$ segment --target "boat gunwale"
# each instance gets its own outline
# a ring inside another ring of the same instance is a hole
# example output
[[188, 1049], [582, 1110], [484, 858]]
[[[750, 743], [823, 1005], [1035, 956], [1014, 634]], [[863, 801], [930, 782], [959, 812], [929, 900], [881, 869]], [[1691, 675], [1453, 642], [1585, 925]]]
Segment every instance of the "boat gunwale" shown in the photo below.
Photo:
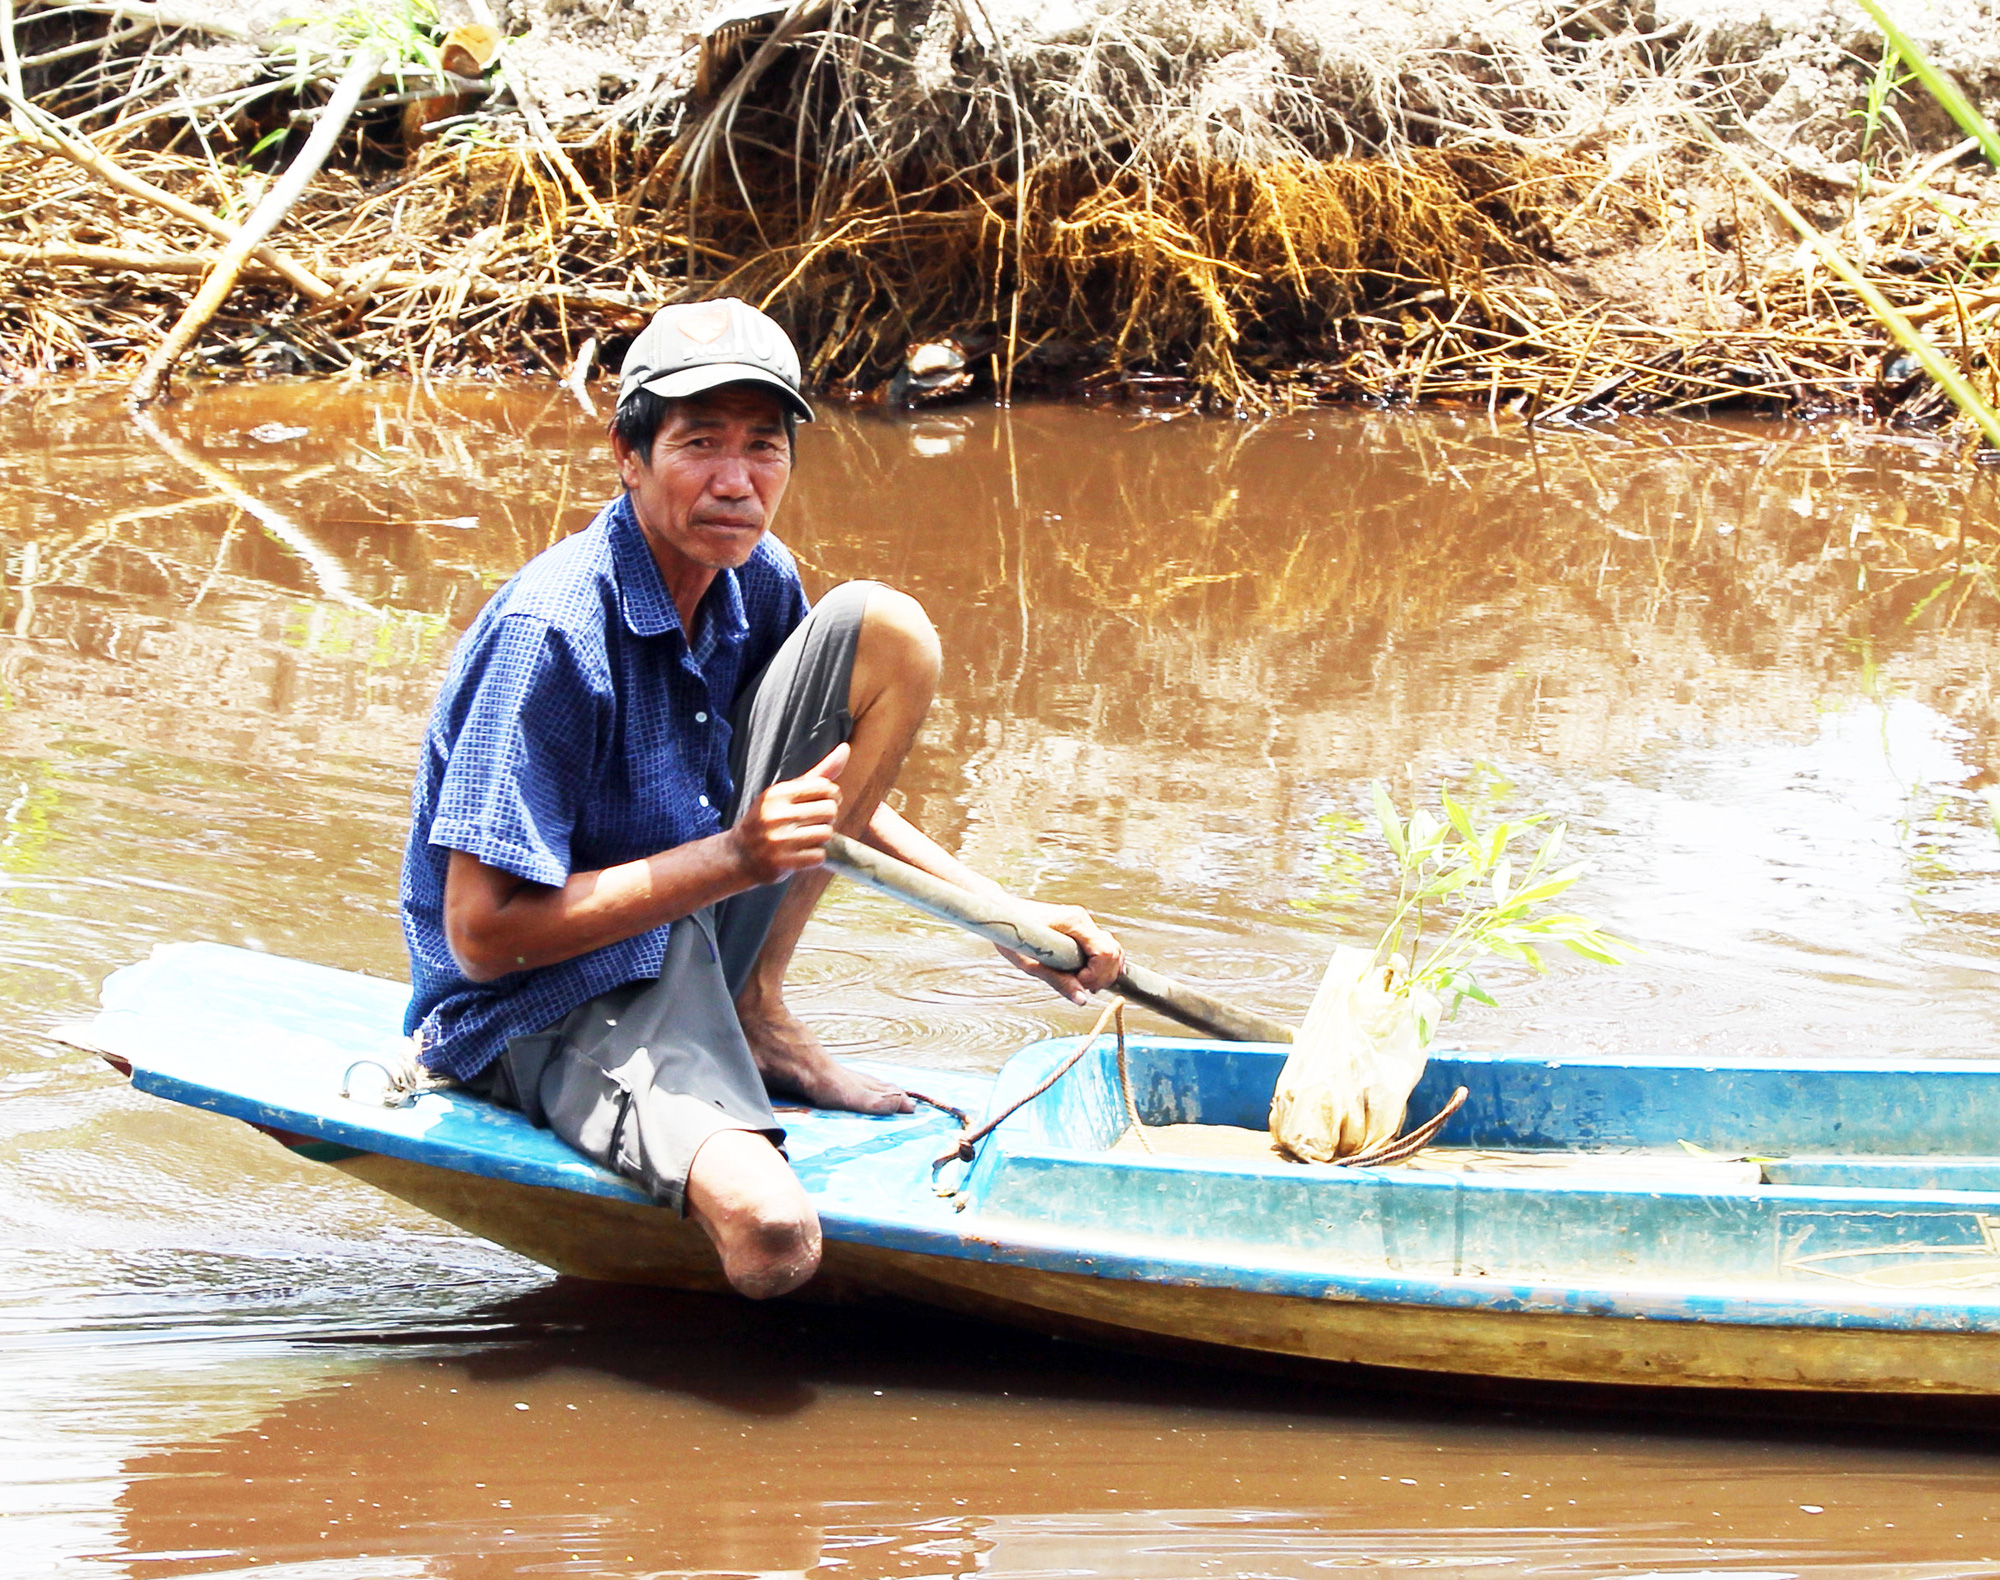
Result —
[[[1513, 1050], [1481, 1050], [1434, 1046], [1427, 1051], [1427, 1068], [1441, 1060], [1457, 1063], [1555, 1068], [1668, 1069], [1707, 1073], [1789, 1071], [1840, 1073], [1922, 1074], [1957, 1073], [2000, 1078], [2000, 1059], [1918, 1058], [1870, 1055], [1865, 1057], [1789, 1055], [1733, 1059], [1706, 1057], [1695, 1059], [1667, 1054], [1547, 1054]], [[1296, 1045], [1259, 1042], [1229, 1042], [1168, 1033], [1128, 1034], [1127, 1048], [1168, 1047], [1203, 1047], [1231, 1053], [1289, 1057]], [[1062, 1034], [1027, 1043], [1007, 1058], [995, 1079], [1004, 1082], [1030, 1055], [1046, 1052], [1048, 1065], [1090, 1039], [1083, 1034]], [[1035, 1070], [1036, 1078], [1046, 1074], [1046, 1067]], [[995, 1102], [1004, 1095], [996, 1087]]]
[[[1824, 1203], [1832, 1192], [1846, 1192], [1837, 1201], [1843, 1206], [1884, 1201], [1896, 1206], [1935, 1204], [1971, 1210], [1970, 1201], [2000, 1215], [2000, 1189], [1977, 1191], [1921, 1190], [1866, 1186], [1817, 1186], [1754, 1184], [1699, 1186], [1648, 1181], [1589, 1181], [1527, 1173], [1512, 1175], [1496, 1171], [1353, 1168], [1337, 1164], [1296, 1163], [1280, 1159], [1268, 1166], [1257, 1160], [1168, 1153], [1116, 1154], [1089, 1149], [1023, 1145], [995, 1149], [995, 1159], [1061, 1163], [1143, 1172], [1160, 1169], [1214, 1174], [1234, 1172], [1251, 1179], [1292, 1178], [1356, 1187], [1452, 1189], [1475, 1193], [1596, 1194], [1625, 1197], [1741, 1197], [1758, 1201]], [[1670, 1153], [1632, 1151], [1579, 1154], [1575, 1156], [1672, 1157]], [[2000, 1168], [2000, 1154], [1967, 1159]], [[1775, 1161], [1821, 1161], [1804, 1155]]]
[[[235, 1094], [142, 1064], [134, 1059], [130, 1080], [134, 1089], [264, 1130], [282, 1130], [311, 1139], [511, 1183], [541, 1185], [614, 1200], [651, 1204], [645, 1193], [576, 1153], [574, 1164], [498, 1158], [462, 1143], [412, 1136], [362, 1120], [342, 1120]], [[432, 1093], [417, 1096], [411, 1108], [436, 1099]]]
[[[498, 1157], [463, 1141], [413, 1134], [381, 1122], [390, 1114], [414, 1115], [446, 1105], [484, 1103], [483, 1099], [449, 1091], [420, 1094], [404, 1109], [362, 1107], [358, 1118], [340, 1118], [300, 1107], [283, 1106], [146, 1064], [141, 1051], [94, 1042], [89, 1046], [101, 1055], [114, 1054], [130, 1063], [129, 1081], [134, 1089], [188, 1107], [240, 1121], [267, 1132], [282, 1131], [311, 1140], [518, 1184], [537, 1185], [641, 1205], [658, 1205], [649, 1194], [543, 1132], [562, 1156], [537, 1159]], [[948, 1137], [934, 1114], [921, 1110], [912, 1124], [910, 1115], [841, 1114], [842, 1120], [881, 1125], [903, 1124], [906, 1140], [927, 1134]], [[880, 1061], [853, 1061], [908, 1073], [910, 1067], [883, 1066]], [[819, 1154], [813, 1153], [800, 1160], [809, 1165]], [[878, 1145], [892, 1142], [892, 1136], [882, 1136]]]
[[[1660, 1069], [1708, 1074], [1777, 1072], [1920, 1076], [1928, 1082], [1944, 1072], [2000, 1082], [2000, 1060], [1896, 1061], [1791, 1058], [1701, 1062], [1651, 1055], [1567, 1057], [1497, 1051], [1430, 1050], [1425, 1078], [1435, 1072], [1439, 1061], [1519, 1069]], [[1088, 1159], [1113, 1160], [1110, 1148], [1068, 1147], [1046, 1140], [1045, 1107], [1062, 1087], [1058, 1082], [1022, 1105], [997, 1126], [978, 1160], [967, 1169], [965, 1188], [975, 1191], [991, 1156], [1025, 1155], [1036, 1149], [1071, 1152]], [[1065, 1035], [1028, 1044], [1009, 1058], [995, 1077], [989, 1114], [1034, 1090], [1066, 1058], [1090, 1038]], [[1314, 1177], [1364, 1172], [1336, 1164], [1156, 1153], [1117, 1161], [1140, 1163], [1172, 1157], [1175, 1167], [1206, 1165], [1245, 1169], [1258, 1178], [1310, 1170]], [[1773, 1163], [1957, 1160], [2000, 1166], [2000, 1154], [1948, 1150], [1922, 1153], [1792, 1151], [1768, 1155]], [[1129, 1036], [1128, 1050], [1212, 1048], [1233, 1055], [1290, 1056], [1290, 1045], [1259, 1043], [1219, 1043], [1170, 1035]], [[1541, 1156], [1675, 1156], [1666, 1145], [1586, 1148], [1515, 1144], [1503, 1149]], [[1829, 1190], [1865, 1187], [1739, 1186], [1763, 1194], [1788, 1189]], [[1660, 1185], [1635, 1187], [1652, 1194], [1692, 1188]], [[1907, 1192], [1926, 1195], [1996, 1194], [1976, 1192]], [[1551, 1179], [1535, 1189], [1559, 1188], [1563, 1182]]]

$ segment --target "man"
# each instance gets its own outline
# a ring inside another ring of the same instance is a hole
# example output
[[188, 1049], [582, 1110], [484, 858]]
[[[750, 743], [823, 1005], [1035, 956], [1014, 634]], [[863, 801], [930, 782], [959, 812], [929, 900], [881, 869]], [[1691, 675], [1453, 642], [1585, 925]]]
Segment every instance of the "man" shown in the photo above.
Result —
[[[809, 610], [791, 555], [768, 533], [792, 473], [795, 424], [811, 421], [794, 346], [767, 316], [734, 299], [665, 308], [627, 352], [610, 438], [624, 490], [590, 527], [532, 560], [483, 610], [457, 647], [426, 735], [403, 874], [403, 914], [414, 984], [407, 1024], [427, 1070], [521, 1110], [702, 1225], [737, 1290], [761, 1298], [797, 1288], [818, 1266], [817, 1215], [785, 1160], [768, 1090], [862, 1113], [910, 1111], [911, 1099], [836, 1062], [784, 1004], [783, 978], [804, 925], [828, 880], [823, 853], [836, 830], [964, 886], [994, 890], [884, 803], [928, 708], [940, 665], [936, 634], [916, 601], [876, 583], [845, 584]], [[1078, 1003], [1123, 969], [1119, 944], [1081, 910], [1043, 906], [1046, 922], [1077, 940], [1087, 959], [1073, 978], [1015, 959]]]

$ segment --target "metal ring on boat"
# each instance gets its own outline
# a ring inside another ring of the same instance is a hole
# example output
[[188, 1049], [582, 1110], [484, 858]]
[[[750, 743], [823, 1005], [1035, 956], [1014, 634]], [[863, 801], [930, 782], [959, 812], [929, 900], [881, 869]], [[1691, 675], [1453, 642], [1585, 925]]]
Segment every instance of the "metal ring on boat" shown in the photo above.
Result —
[[361, 1067], [372, 1067], [381, 1071], [384, 1079], [383, 1095], [377, 1100], [382, 1107], [391, 1108], [408, 1106], [415, 1101], [418, 1092], [401, 1088], [396, 1074], [380, 1061], [372, 1059], [362, 1059], [352, 1062], [343, 1073], [338, 1095], [343, 1099], [360, 1102], [365, 1100], [354, 1095], [351, 1088], [353, 1073]]

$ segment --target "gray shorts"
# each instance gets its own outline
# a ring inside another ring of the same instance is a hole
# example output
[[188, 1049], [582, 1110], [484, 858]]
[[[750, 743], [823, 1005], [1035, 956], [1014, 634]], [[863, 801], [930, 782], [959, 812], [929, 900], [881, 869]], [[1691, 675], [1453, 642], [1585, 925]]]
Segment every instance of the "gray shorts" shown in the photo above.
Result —
[[[783, 881], [737, 895], [673, 924], [659, 978], [627, 984], [590, 1001], [539, 1033], [511, 1039], [501, 1056], [468, 1086], [552, 1129], [576, 1150], [644, 1187], [658, 1202], [684, 1213], [687, 1175], [698, 1147], [719, 1130], [754, 1130], [781, 1146], [784, 1137], [735, 1013], [734, 1000], [754, 964], [786, 886]], [[873, 582], [851, 582], [830, 590], [741, 694], [734, 718], [731, 770], [736, 792], [726, 820], [771, 785], [805, 772], [852, 733], [848, 699], [856, 646]]]

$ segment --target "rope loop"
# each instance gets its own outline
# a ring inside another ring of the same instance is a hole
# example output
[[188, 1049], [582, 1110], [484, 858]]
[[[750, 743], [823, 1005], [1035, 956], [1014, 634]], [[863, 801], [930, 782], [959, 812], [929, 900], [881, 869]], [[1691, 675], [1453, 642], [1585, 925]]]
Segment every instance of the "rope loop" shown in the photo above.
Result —
[[1345, 1158], [1335, 1160], [1335, 1167], [1375, 1167], [1406, 1160], [1425, 1148], [1447, 1122], [1467, 1101], [1469, 1094], [1467, 1087], [1460, 1086], [1432, 1118], [1408, 1132], [1360, 1150]]
[[1070, 1057], [1038, 1086], [976, 1129], [964, 1132], [955, 1141], [953, 1147], [934, 1160], [931, 1171], [934, 1192], [943, 1198], [958, 1195], [958, 1187], [942, 1188], [937, 1183], [939, 1171], [953, 1160], [970, 1164], [976, 1161], [978, 1144], [1022, 1108], [1048, 1091], [1090, 1053], [1115, 1018], [1122, 1028], [1123, 997], [1114, 997], [1105, 1009], [1090, 1033]]

